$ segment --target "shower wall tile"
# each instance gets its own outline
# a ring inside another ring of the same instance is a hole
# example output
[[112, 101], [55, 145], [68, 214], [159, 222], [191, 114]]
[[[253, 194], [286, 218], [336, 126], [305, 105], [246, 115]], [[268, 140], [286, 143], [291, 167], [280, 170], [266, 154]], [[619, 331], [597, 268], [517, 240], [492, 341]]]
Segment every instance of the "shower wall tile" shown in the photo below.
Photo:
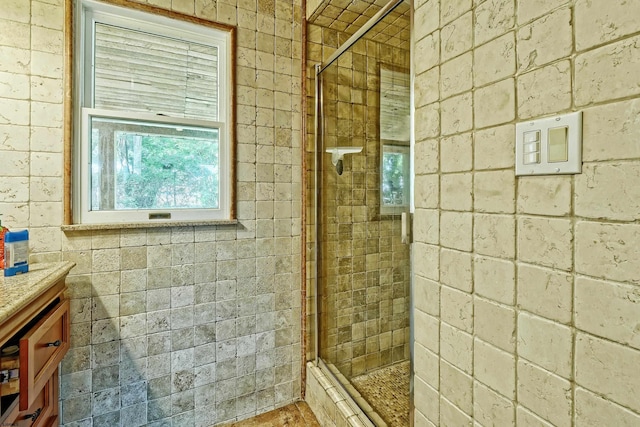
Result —
[[[471, 133], [464, 133], [441, 139], [441, 145], [440, 143], [441, 169], [442, 172], [454, 172], [471, 171], [473, 162], [473, 145]], [[420, 174], [422, 171], [416, 170], [416, 174]]]
[[497, 81], [512, 75], [515, 71], [516, 63], [514, 32], [510, 32], [488, 43], [479, 47], [473, 51], [474, 59], [473, 65], [474, 81], [474, 86], [479, 87]]
[[461, 174], [452, 174], [442, 175], [440, 184], [441, 200], [440, 207], [445, 210], [462, 211], [472, 211], [472, 185], [473, 175], [470, 173], [463, 173]]
[[453, 22], [448, 24], [442, 28], [441, 33], [442, 45], [441, 58], [443, 62], [447, 60], [455, 57], [471, 49], [473, 36], [471, 23], [473, 18], [472, 13], [468, 12]]
[[[420, 72], [415, 77], [415, 89], [438, 84], [439, 96], [429, 95], [440, 104], [441, 124], [438, 135], [426, 134], [424, 127], [416, 127], [416, 140], [439, 140], [440, 169], [416, 168], [416, 194], [425, 194], [421, 183], [439, 181], [439, 204], [432, 209], [439, 213], [439, 240], [422, 231], [414, 234], [415, 248], [427, 243], [440, 249], [438, 276], [416, 264], [413, 281], [429, 279], [430, 292], [413, 293], [418, 307], [431, 307], [432, 323], [439, 322], [440, 375], [438, 387], [416, 389], [416, 419], [442, 426], [452, 422], [527, 426], [633, 424], [640, 418], [640, 409], [632, 397], [638, 382], [633, 367], [640, 348], [633, 332], [638, 315], [637, 290], [640, 265], [637, 261], [637, 172], [640, 156], [635, 143], [638, 133], [638, 51], [631, 49], [638, 37], [637, 5], [621, 1], [547, 0], [481, 0], [466, 3], [437, 1], [441, 14], [440, 26], [416, 29], [424, 40], [439, 33], [441, 59], [436, 64], [416, 56], [416, 69], [440, 69], [439, 80]], [[577, 175], [514, 177], [515, 123], [572, 111], [583, 111], [583, 171]], [[473, 383], [473, 412], [452, 390], [460, 391], [460, 380], [448, 372], [466, 373]], [[449, 28], [469, 12], [473, 18], [466, 29], [453, 37]], [[472, 87], [467, 86], [466, 56], [472, 55]], [[460, 43], [467, 30], [473, 34], [473, 45], [465, 50]], [[437, 407], [425, 399], [439, 389]], [[472, 214], [470, 225], [460, 222], [460, 214]], [[416, 384], [432, 375], [416, 372]], [[438, 304], [418, 300], [437, 297]], [[469, 189], [466, 174], [473, 174]]]
[[472, 414], [473, 410], [472, 397], [473, 399], [473, 382], [472, 377], [459, 370], [445, 361], [441, 361], [440, 366], [440, 390], [441, 396], [445, 398], [450, 402], [463, 411], [467, 415]]
[[514, 404], [510, 401], [479, 382], [474, 381], [473, 387], [473, 411], [474, 419], [482, 424], [509, 425], [515, 425], [514, 408]]
[[605, 425], [613, 420], [621, 426], [632, 426], [640, 423], [640, 416], [625, 408], [592, 393], [582, 388], [576, 388], [575, 402], [576, 408], [576, 423], [579, 424], [586, 422], [594, 423], [596, 425]]

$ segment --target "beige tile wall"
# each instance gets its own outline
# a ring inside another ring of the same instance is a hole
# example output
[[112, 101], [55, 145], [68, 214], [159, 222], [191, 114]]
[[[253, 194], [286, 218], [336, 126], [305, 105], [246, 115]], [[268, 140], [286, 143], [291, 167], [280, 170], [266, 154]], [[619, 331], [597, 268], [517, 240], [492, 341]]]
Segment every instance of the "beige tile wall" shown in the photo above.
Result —
[[272, 0], [249, 1], [153, 0], [148, 4], [237, 26], [238, 170], [238, 227], [222, 226], [61, 233], [63, 193], [63, 73], [63, 50], [65, 5], [63, 0], [3, 0], [0, 21], [0, 206], [5, 226], [30, 229], [32, 261], [72, 260], [77, 264], [68, 279], [72, 311], [72, 347], [62, 364], [61, 389], [62, 425], [69, 426], [203, 425], [252, 416], [300, 398], [301, 352], [301, 96], [302, 9], [298, 1]]
[[[628, 426], [640, 424], [640, 378], [637, 367], [640, 362], [640, 265], [639, 258], [640, 118], [640, 3], [620, 0], [420, 0], [415, 3], [416, 136], [415, 293], [415, 425], [605, 425]], [[514, 126], [515, 122], [572, 111], [583, 111], [583, 172], [577, 176], [514, 178]]]
[[[409, 69], [409, 37], [405, 38], [403, 46], [399, 34], [380, 43], [365, 36], [322, 73], [324, 110], [325, 118], [323, 125], [325, 147], [346, 146], [364, 147], [362, 153], [344, 156], [344, 172], [340, 177], [331, 163], [330, 154], [323, 153], [320, 216], [322, 220], [321, 250], [322, 266], [320, 285], [323, 292], [320, 339], [320, 355], [328, 363], [334, 365], [348, 378], [409, 358], [409, 247], [401, 243], [400, 215], [380, 215], [379, 69], [381, 64]], [[309, 123], [314, 123], [314, 65], [320, 63], [348, 38], [345, 34], [309, 23], [308, 43], [308, 64]], [[313, 136], [311, 132], [307, 145], [309, 177], [314, 177]], [[308, 219], [311, 227], [315, 202], [311, 196], [315, 194], [314, 181], [309, 179]], [[314, 260], [314, 228], [308, 228], [308, 259], [311, 266]], [[309, 310], [314, 310], [314, 295], [310, 292]], [[311, 292], [315, 274], [309, 276], [308, 288]]]

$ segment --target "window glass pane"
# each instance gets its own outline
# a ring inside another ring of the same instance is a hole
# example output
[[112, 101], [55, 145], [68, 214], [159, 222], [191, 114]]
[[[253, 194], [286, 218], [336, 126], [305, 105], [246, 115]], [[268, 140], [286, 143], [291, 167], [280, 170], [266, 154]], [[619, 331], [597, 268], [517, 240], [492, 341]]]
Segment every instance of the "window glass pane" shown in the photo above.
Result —
[[95, 50], [94, 54], [95, 70], [94, 107], [99, 108], [163, 114], [171, 116], [218, 121], [218, 49], [214, 46], [207, 46], [200, 44], [118, 27], [97, 22], [95, 26]]
[[408, 198], [408, 183], [407, 179], [408, 173], [408, 148], [389, 146], [385, 145], [383, 150], [382, 173], [382, 202], [383, 206], [396, 207], [406, 206]]
[[196, 127], [186, 127], [139, 121], [91, 117], [91, 210], [179, 209], [218, 209], [220, 204], [219, 143], [219, 130], [214, 128]]

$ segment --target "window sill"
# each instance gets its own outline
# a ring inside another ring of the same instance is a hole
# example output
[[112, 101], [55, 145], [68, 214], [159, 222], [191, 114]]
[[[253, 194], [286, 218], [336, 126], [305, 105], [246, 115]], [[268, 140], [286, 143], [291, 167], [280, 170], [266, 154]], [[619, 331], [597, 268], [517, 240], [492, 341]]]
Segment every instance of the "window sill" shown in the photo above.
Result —
[[64, 232], [109, 230], [126, 229], [141, 229], [152, 228], [175, 227], [217, 226], [239, 225], [239, 221], [235, 219], [233, 220], [219, 220], [197, 221], [161, 221], [147, 222], [125, 223], [88, 224], [76, 224], [62, 225], [60, 229]]

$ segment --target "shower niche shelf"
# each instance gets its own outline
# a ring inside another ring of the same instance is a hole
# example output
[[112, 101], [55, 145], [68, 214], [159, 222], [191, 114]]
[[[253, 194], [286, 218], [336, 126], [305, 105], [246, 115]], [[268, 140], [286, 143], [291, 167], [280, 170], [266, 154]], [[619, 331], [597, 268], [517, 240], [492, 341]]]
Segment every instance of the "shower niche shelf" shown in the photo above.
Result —
[[343, 169], [343, 158], [345, 154], [356, 154], [362, 151], [363, 147], [342, 146], [344, 147], [335, 147], [324, 150], [332, 155], [331, 158], [332, 163], [336, 168], [338, 175], [342, 175]]

